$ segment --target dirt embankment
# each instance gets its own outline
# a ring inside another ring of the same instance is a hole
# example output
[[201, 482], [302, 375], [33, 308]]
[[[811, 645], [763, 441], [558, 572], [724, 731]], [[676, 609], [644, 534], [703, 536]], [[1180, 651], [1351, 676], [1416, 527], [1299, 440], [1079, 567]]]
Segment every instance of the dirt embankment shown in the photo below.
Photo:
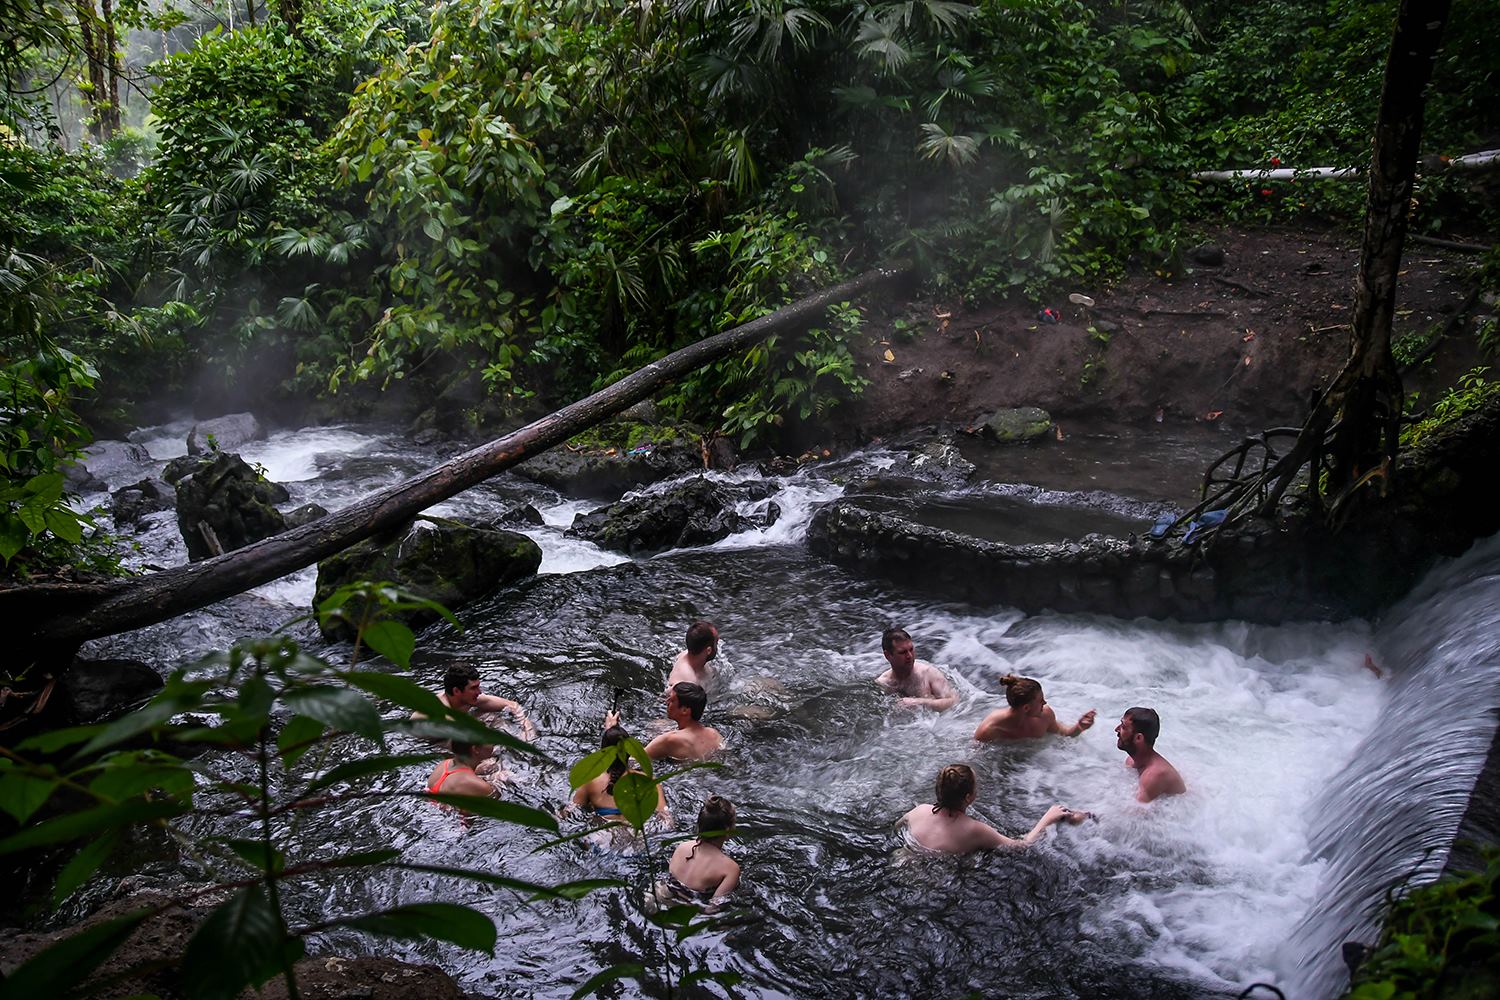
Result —
[[[859, 371], [872, 381], [860, 399], [835, 411], [829, 431], [857, 440], [941, 422], [961, 428], [997, 408], [1030, 405], [1046, 408], [1062, 424], [1216, 421], [1236, 431], [1301, 422], [1311, 394], [1328, 383], [1346, 357], [1359, 254], [1357, 233], [1227, 229], [1211, 233], [1204, 243], [1223, 252], [1220, 265], [1188, 259], [1179, 275], [1135, 274], [1110, 289], [1079, 287], [1076, 291], [1095, 300], [1092, 307], [1059, 301], [969, 307], [959, 300], [872, 305], [867, 312], [872, 341], [856, 350]], [[1409, 243], [1396, 306], [1394, 341], [1442, 328], [1464, 303], [1473, 255]], [[1467, 318], [1431, 359], [1406, 377], [1406, 388], [1430, 403], [1463, 372], [1482, 363]], [[1056, 311], [1058, 323], [1047, 322], [1037, 315], [1044, 307]]]

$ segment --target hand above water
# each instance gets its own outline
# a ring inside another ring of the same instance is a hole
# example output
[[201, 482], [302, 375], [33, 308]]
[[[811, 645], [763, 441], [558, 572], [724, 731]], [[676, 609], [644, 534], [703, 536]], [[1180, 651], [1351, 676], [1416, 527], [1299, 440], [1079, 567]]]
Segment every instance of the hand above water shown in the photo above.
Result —
[[1078, 719], [1077, 728], [1081, 731], [1091, 728], [1095, 721], [1096, 717], [1096, 710], [1091, 709], [1086, 712]]
[[605, 711], [603, 718], [603, 725], [606, 730], [620, 724], [619, 713], [612, 711]]

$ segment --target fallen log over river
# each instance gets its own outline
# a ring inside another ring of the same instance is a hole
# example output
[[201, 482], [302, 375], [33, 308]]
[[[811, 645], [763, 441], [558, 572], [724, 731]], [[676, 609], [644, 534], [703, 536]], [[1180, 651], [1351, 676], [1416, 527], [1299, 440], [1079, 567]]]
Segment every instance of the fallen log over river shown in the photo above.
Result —
[[80, 642], [160, 622], [294, 572], [370, 537], [399, 527], [418, 513], [560, 443], [648, 397], [685, 374], [775, 334], [796, 330], [816, 320], [826, 308], [908, 274], [906, 264], [876, 268], [735, 328], [704, 339], [641, 368], [612, 385], [505, 436], [471, 450], [406, 481], [317, 520], [220, 556], [145, 576], [98, 584], [55, 584], [0, 589], [0, 618], [15, 624], [23, 664], [44, 657], [50, 662], [67, 662]]

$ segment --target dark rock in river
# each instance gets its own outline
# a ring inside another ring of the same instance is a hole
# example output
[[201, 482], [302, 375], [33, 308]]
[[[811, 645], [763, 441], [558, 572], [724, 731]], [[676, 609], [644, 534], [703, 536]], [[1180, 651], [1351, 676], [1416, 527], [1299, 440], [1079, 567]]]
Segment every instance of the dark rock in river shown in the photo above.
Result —
[[147, 514], [172, 509], [175, 504], [175, 492], [171, 485], [159, 479], [148, 478], [129, 486], [123, 487], [112, 494], [111, 499], [112, 515], [117, 528], [135, 526]]
[[[341, 586], [360, 580], [386, 580], [454, 610], [501, 587], [533, 576], [541, 563], [541, 550], [532, 539], [514, 532], [475, 526], [456, 520], [422, 516], [396, 536], [367, 540], [319, 563], [314, 608]], [[419, 609], [399, 617], [415, 630], [440, 618], [435, 612]], [[347, 640], [353, 637], [353, 629], [340, 620], [322, 625], [325, 636]], [[362, 610], [352, 602], [344, 607], [352, 619], [358, 621]]]
[[567, 533], [596, 543], [602, 547], [633, 554], [708, 544], [750, 526], [735, 510], [733, 501], [725, 490], [705, 477], [698, 477], [660, 492], [631, 497], [576, 519]]
[[554, 448], [519, 465], [513, 471], [523, 477], [550, 487], [570, 496], [613, 499], [630, 490], [689, 472], [703, 467], [702, 452], [698, 444], [679, 439], [659, 444], [642, 445], [637, 450], [618, 448], [575, 452], [566, 447]]
[[986, 436], [996, 441], [1007, 443], [1028, 441], [1044, 436], [1052, 428], [1052, 419], [1047, 411], [1033, 406], [999, 410], [981, 420], [980, 430]]
[[541, 526], [545, 524], [545, 520], [543, 516], [532, 504], [524, 503], [506, 511], [496, 518], [493, 523], [497, 525], [520, 525]]
[[214, 451], [233, 452], [249, 442], [263, 439], [266, 435], [264, 429], [251, 413], [236, 413], [197, 423], [191, 428], [186, 441], [189, 456], [203, 455]]
[[877, 478], [902, 478], [934, 483], [952, 487], [962, 485], [972, 478], [976, 468], [973, 463], [968, 462], [954, 445], [939, 441], [933, 441], [914, 450], [902, 453], [889, 468], [882, 471]]
[[328, 511], [317, 503], [308, 503], [284, 513], [285, 524], [288, 529], [295, 528], [327, 516]]
[[285, 502], [290, 497], [284, 487], [264, 479], [236, 454], [218, 453], [212, 457], [204, 456], [196, 470], [177, 482], [177, 521], [191, 560], [196, 561], [216, 554], [206, 536], [210, 531], [224, 551], [230, 551], [278, 533], [286, 528], [286, 520], [274, 504]]
[[114, 719], [137, 707], [152, 697], [164, 687], [163, 680], [154, 668], [139, 661], [123, 659], [88, 660], [79, 658], [74, 660], [61, 677], [60, 693], [68, 717], [72, 724], [81, 725]]

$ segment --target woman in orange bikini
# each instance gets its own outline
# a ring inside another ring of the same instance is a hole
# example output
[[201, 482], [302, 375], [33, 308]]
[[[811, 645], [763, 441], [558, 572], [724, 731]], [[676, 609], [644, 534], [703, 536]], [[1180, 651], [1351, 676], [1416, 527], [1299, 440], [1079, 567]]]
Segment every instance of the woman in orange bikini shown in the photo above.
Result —
[[454, 756], [440, 763], [434, 770], [429, 779], [427, 789], [429, 793], [468, 795], [488, 797], [494, 794], [494, 787], [476, 774], [475, 769], [479, 764], [493, 756], [494, 747], [490, 745], [472, 744], [454, 741], [452, 745]]

